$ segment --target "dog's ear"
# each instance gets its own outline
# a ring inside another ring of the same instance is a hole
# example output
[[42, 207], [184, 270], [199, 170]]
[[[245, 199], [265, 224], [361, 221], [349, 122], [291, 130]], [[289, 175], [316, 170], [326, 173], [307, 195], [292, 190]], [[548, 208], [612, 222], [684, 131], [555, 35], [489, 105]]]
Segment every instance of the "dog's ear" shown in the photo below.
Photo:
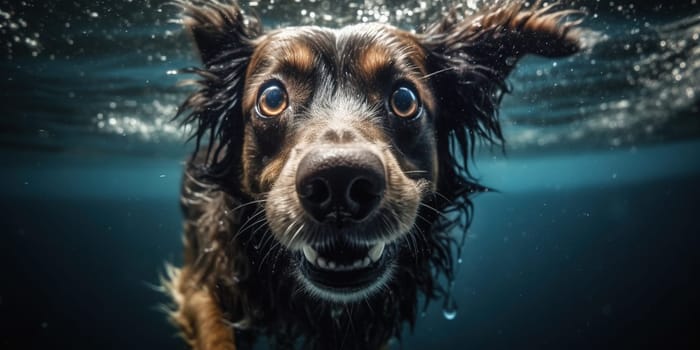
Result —
[[239, 6], [234, 2], [184, 0], [175, 2], [182, 10], [182, 23], [196, 45], [204, 67], [187, 69], [183, 72], [198, 74], [201, 79], [185, 81], [198, 87], [179, 108], [178, 115], [187, 113], [183, 120], [183, 124], [193, 124], [193, 138], [199, 148], [203, 138], [208, 134], [208, 149], [202, 165], [206, 175], [216, 178], [237, 179], [236, 175], [228, 173], [239, 168], [234, 164], [239, 163], [243, 140], [244, 124], [241, 108], [241, 102], [246, 70], [255, 47], [254, 40], [262, 34], [262, 26], [257, 18], [244, 15]]
[[579, 22], [566, 20], [580, 11], [555, 9], [556, 4], [543, 6], [539, 0], [529, 7], [521, 0], [498, 1], [477, 13], [466, 16], [461, 8], [454, 8], [445, 17], [428, 27], [419, 37], [428, 54], [430, 79], [439, 96], [441, 112], [437, 119], [438, 145], [439, 154], [448, 159], [440, 159], [444, 192], [453, 193], [475, 190], [467, 170], [467, 156], [473, 153], [475, 140], [480, 139], [499, 144], [503, 142], [497, 111], [502, 95], [509, 90], [505, 80], [517, 61], [525, 55], [534, 54], [550, 57], [561, 57], [575, 53], [580, 48], [576, 26]]
[[260, 22], [257, 18], [250, 16], [245, 16], [236, 2], [203, 1], [189, 1], [183, 0], [177, 2], [182, 9], [182, 22], [186, 30], [191, 36], [196, 45], [203, 63], [208, 67], [227, 59], [234, 52], [249, 53], [252, 48], [251, 40], [262, 34]]
[[459, 70], [488, 70], [490, 74], [502, 79], [506, 77], [520, 58], [527, 54], [535, 54], [550, 57], [563, 57], [577, 52], [579, 48], [578, 31], [572, 29], [581, 21], [564, 21], [567, 17], [582, 13], [576, 10], [554, 10], [560, 4], [556, 2], [542, 7], [541, 0], [526, 8], [522, 0], [501, 0], [494, 3], [477, 13], [465, 16], [458, 6], [454, 8], [442, 19], [427, 28], [423, 35], [424, 44], [434, 55], [441, 56], [452, 69]]

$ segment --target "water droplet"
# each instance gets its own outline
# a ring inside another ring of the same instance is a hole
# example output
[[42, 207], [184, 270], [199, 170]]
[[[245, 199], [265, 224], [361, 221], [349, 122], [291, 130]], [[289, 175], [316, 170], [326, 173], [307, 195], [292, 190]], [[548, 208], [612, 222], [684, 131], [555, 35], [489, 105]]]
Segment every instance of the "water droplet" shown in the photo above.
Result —
[[463, 260], [464, 259], [460, 258], [457, 260], [458, 264], [462, 264]]
[[443, 309], [443, 316], [448, 320], [453, 320], [456, 318], [457, 314], [457, 310], [445, 309]]
[[442, 311], [445, 318], [445, 319], [449, 320], [453, 320], [456, 318], [457, 314], [457, 306], [456, 302], [452, 296], [448, 295], [445, 300]]

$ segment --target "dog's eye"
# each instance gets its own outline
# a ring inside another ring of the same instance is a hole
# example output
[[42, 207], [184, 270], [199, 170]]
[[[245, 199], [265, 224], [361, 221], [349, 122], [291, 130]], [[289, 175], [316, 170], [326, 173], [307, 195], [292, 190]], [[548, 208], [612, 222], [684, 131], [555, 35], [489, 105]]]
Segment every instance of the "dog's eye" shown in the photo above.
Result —
[[413, 118], [419, 113], [419, 101], [416, 92], [408, 86], [399, 86], [392, 94], [389, 102], [392, 112], [397, 116], [401, 118]]
[[260, 114], [266, 117], [275, 117], [282, 113], [288, 107], [288, 96], [284, 88], [281, 83], [277, 81], [273, 81], [268, 84], [264, 85], [259, 94], [258, 101], [258, 110]]

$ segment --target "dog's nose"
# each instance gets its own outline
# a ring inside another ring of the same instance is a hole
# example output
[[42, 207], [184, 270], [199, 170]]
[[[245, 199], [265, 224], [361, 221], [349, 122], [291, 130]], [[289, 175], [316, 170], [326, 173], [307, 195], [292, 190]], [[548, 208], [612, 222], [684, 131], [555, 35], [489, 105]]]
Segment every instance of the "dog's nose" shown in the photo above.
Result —
[[384, 167], [382, 162], [377, 155], [366, 149], [359, 147], [334, 147], [328, 148], [316, 148], [305, 155], [299, 164], [296, 176], [296, 190], [304, 210], [319, 222], [335, 222], [340, 224], [348, 220], [361, 221], [369, 216], [379, 205], [383, 196], [386, 186]]

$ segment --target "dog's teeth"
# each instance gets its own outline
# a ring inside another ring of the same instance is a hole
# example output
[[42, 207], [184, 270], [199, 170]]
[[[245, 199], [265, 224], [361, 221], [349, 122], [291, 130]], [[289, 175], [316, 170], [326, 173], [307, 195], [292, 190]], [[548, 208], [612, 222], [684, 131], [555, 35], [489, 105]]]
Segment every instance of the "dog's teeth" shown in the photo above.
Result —
[[379, 243], [373, 247], [369, 250], [368, 255], [372, 262], [376, 262], [381, 256], [383, 252], [385, 245], [384, 243]]
[[307, 245], [303, 247], [303, 252], [305, 257], [309, 262], [314, 263], [316, 260], [318, 256], [318, 254], [314, 249]]
[[329, 260], [319, 255], [317, 251], [310, 246], [304, 245], [302, 249], [305, 259], [315, 265], [323, 269], [337, 271], [347, 271], [355, 269], [364, 268], [377, 261], [381, 258], [385, 247], [385, 243], [379, 243], [370, 248], [366, 256], [346, 264], [342, 264], [336, 261]]

